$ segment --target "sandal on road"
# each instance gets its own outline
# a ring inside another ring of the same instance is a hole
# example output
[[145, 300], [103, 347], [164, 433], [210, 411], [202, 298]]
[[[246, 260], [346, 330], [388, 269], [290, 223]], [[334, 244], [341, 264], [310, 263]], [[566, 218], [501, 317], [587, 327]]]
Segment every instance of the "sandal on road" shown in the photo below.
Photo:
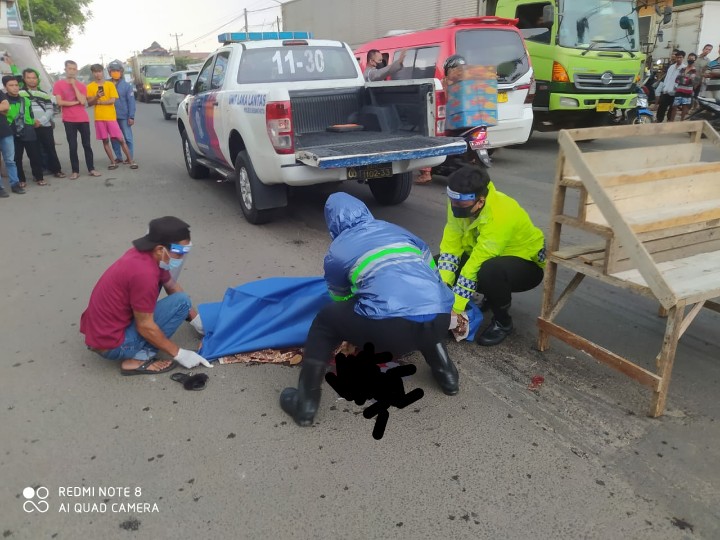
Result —
[[48, 186], [50, 185], [47, 181], [43, 180], [35, 180], [36, 184], [39, 186]]
[[130, 164], [130, 168], [133, 169], [138, 169], [138, 167], [139, 167], [137, 163], [133, 162]]
[[94, 170], [93, 170], [89, 172], [89, 176], [94, 177], [98, 177], [103, 176], [98, 171]]
[[65, 178], [66, 176], [66, 174], [61, 171], [60, 172], [54, 173], [54, 177], [59, 178]]
[[79, 178], [79, 173], [77, 173], [73, 172], [70, 176], [69, 179], [71, 180], [75, 180]]
[[135, 369], [121, 369], [121, 374], [125, 376], [140, 375], [153, 375], [165, 373], [175, 369], [178, 365], [176, 361], [172, 361], [170, 365], [166, 368], [157, 370], [149, 369], [155, 362], [162, 361], [154, 358], [146, 361]]
[[114, 163], [108, 166], [109, 171], [110, 170], [114, 170], [118, 169], [119, 165], [115, 163]]
[[176, 373], [171, 375], [171, 379], [182, 384], [186, 390], [197, 391], [205, 389], [207, 381], [209, 378], [207, 374], [201, 373], [193, 375], [181, 373]]

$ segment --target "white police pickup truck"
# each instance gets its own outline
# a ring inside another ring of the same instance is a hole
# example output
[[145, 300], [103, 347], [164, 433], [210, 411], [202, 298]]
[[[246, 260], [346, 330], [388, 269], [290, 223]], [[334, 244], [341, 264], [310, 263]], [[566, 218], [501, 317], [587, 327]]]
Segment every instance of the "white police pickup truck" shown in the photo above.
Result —
[[439, 106], [436, 99], [437, 83], [433, 80], [366, 83], [350, 48], [342, 42], [310, 39], [310, 34], [297, 32], [223, 34], [218, 38], [223, 45], [205, 61], [195, 82], [177, 81], [174, 91], [187, 95], [178, 108], [177, 117], [187, 171], [192, 178], [204, 178], [213, 170], [235, 183], [238, 198], [246, 219], [254, 225], [272, 220], [274, 209], [287, 206], [287, 187], [353, 180], [368, 184], [375, 199], [382, 204], [399, 204], [407, 198], [413, 185], [411, 171], [440, 164], [448, 155], [466, 152], [466, 143], [463, 139], [434, 136], [444, 130], [444, 106]]

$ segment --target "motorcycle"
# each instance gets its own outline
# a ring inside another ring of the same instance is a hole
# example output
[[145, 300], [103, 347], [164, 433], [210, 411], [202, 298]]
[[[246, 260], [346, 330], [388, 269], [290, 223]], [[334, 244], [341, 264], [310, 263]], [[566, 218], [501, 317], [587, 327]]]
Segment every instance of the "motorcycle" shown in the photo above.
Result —
[[610, 113], [610, 118], [609, 122], [611, 125], [632, 124], [643, 124], [652, 123], [655, 121], [653, 113], [648, 109], [648, 90], [644, 87], [638, 87], [637, 91], [636, 104], [635, 108], [629, 109], [613, 109]]
[[687, 119], [690, 120], [707, 120], [715, 130], [720, 130], [720, 102], [708, 98], [698, 97], [697, 100], [698, 106], [698, 110], [691, 114]]
[[446, 161], [432, 169], [432, 175], [448, 176], [453, 172], [466, 165], [473, 165], [488, 168], [492, 166], [490, 143], [488, 139], [487, 126], [477, 126], [452, 136], [462, 137], [467, 142], [467, 151], [463, 154], [448, 157]]
[[630, 124], [640, 124], [653, 123], [655, 119], [653, 114], [648, 107], [648, 92], [645, 86], [638, 88], [637, 92], [636, 105], [635, 109], [630, 109], [627, 113], [627, 119]]

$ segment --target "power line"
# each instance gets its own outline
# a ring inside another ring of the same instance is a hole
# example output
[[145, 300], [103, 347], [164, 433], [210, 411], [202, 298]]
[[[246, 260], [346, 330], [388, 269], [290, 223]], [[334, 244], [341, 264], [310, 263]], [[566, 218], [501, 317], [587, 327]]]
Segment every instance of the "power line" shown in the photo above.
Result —
[[[268, 7], [252, 10], [244, 10], [241, 14], [229, 21], [224, 23], [218, 27], [206, 33], [199, 37], [187, 42], [183, 44], [183, 47], [190, 45], [196, 42], [206, 38], [215, 32], [240, 19], [245, 17], [246, 26], [261, 26], [259, 25], [247, 25], [247, 14], [256, 13], [271, 10], [278, 9], [280, 6], [272, 6]], [[247, 27], [245, 31], [248, 31]]]
[[197, 38], [194, 39], [188, 42], [184, 43], [183, 47], [204, 39], [214, 33], [232, 23], [244, 17], [244, 13], [210, 31]]

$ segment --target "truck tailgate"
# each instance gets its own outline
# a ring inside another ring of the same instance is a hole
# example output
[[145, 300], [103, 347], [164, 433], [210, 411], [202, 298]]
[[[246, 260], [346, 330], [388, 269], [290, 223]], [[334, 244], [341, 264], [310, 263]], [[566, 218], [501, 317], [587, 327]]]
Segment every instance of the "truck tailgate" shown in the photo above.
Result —
[[[308, 146], [296, 151], [296, 159], [307, 165], [324, 169], [352, 167], [398, 161], [459, 154], [464, 153], [468, 147], [464, 139], [452, 137], [431, 137], [419, 135], [394, 137], [388, 134], [378, 133], [373, 137], [368, 137], [368, 132], [360, 132], [356, 134], [347, 133], [343, 135], [342, 140], [338, 140], [337, 134], [327, 138], [324, 145], [321, 137]], [[352, 135], [356, 135], [359, 139], [354, 141]], [[306, 145], [312, 141], [305, 140]]]

